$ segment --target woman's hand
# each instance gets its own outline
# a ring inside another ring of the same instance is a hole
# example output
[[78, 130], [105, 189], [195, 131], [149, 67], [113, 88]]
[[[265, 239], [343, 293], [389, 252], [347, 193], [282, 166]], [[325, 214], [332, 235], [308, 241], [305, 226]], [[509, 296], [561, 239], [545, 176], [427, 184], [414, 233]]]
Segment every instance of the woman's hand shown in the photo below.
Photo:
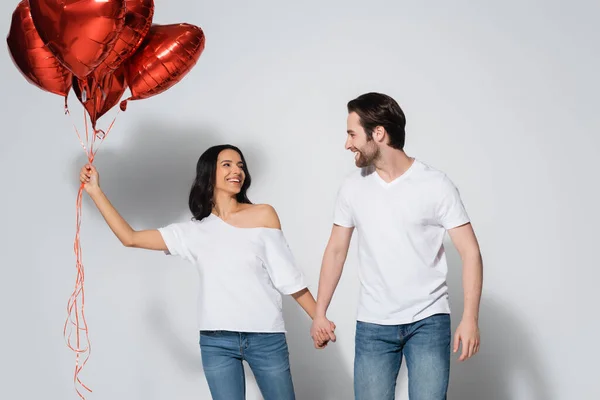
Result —
[[99, 182], [99, 175], [97, 170], [94, 166], [90, 164], [86, 164], [80, 171], [80, 181], [84, 186], [84, 188], [89, 195], [91, 192], [99, 190], [100, 187]]

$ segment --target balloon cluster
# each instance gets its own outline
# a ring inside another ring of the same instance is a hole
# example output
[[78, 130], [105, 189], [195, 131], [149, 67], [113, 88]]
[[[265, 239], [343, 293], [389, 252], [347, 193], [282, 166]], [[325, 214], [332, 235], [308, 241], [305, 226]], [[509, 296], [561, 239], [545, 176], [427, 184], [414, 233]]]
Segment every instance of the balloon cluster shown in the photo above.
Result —
[[65, 102], [71, 88], [87, 111], [94, 129], [99, 118], [119, 103], [127, 87], [131, 90], [131, 97], [121, 103], [121, 110], [125, 110], [128, 100], [144, 99], [162, 93], [180, 81], [196, 63], [204, 49], [205, 41], [204, 33], [199, 27], [186, 23], [163, 25], [153, 24], [154, 0], [22, 0], [14, 12], [7, 40], [9, 51], [16, 66], [29, 82], [44, 90], [65, 97]]
[[[86, 144], [75, 129], [90, 163], [94, 161], [96, 140], [103, 141], [105, 132], [96, 128], [97, 120], [120, 102], [128, 86], [132, 95], [120, 103], [120, 109], [124, 111], [129, 100], [144, 99], [164, 92], [181, 80], [197, 62], [204, 49], [205, 39], [203, 32], [199, 27], [187, 23], [160, 25], [153, 23], [154, 0], [21, 0], [13, 14], [7, 41], [9, 50], [15, 65], [29, 82], [41, 89], [64, 97], [66, 112], [68, 94], [72, 89], [84, 108], [84, 118], [86, 122]], [[82, 183], [77, 196], [77, 227], [74, 244], [77, 272], [76, 284], [67, 306], [68, 315], [64, 332], [69, 348], [76, 353], [74, 381], [80, 399], [85, 399], [80, 387], [92, 392], [78, 377], [89, 357], [91, 349], [85, 316], [84, 273], [81, 251], [80, 231], [83, 187]], [[95, 133], [89, 138], [86, 112]]]

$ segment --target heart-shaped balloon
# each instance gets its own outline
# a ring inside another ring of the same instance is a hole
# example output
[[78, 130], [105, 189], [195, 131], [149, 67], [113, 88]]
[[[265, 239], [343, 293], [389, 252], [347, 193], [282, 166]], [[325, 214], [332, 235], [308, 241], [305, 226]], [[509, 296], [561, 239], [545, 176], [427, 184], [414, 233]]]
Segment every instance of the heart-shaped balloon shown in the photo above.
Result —
[[114, 46], [124, 25], [125, 19], [125, 0], [30, 0], [32, 19], [39, 34], [43, 41], [64, 66], [70, 70], [76, 77], [82, 79], [94, 70], [108, 55]]
[[126, 110], [127, 100], [133, 100], [144, 99], [164, 92], [180, 81], [194, 67], [205, 47], [205, 37], [203, 32], [199, 27], [185, 23], [165, 25], [153, 24], [146, 38], [136, 53], [124, 63], [127, 83], [131, 90], [132, 97], [121, 103], [121, 109]]
[[13, 13], [10, 29], [7, 39], [8, 48], [14, 63], [18, 69], [29, 82], [41, 89], [62, 96], [66, 96], [71, 86], [71, 73], [66, 69], [46, 46], [37, 32], [32, 20], [28, 0], [22, 0]]
[[125, 80], [124, 66], [120, 66], [117, 70], [108, 73], [96, 80], [95, 71], [83, 80], [73, 77], [73, 89], [78, 99], [88, 112], [92, 126], [95, 130], [97, 120], [116, 105], [121, 99], [127, 87]]
[[113, 48], [108, 55], [96, 69], [95, 72], [97, 76], [102, 77], [107, 73], [115, 70], [137, 50], [151, 27], [154, 13], [154, 0], [125, 0], [126, 13], [124, 26], [118, 37]]

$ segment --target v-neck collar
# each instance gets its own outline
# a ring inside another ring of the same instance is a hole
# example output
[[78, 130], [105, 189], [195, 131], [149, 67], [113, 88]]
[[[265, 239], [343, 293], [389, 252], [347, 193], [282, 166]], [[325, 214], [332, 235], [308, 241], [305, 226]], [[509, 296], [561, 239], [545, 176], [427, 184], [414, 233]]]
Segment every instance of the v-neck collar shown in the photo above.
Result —
[[387, 183], [380, 175], [375, 168], [373, 172], [374, 178], [382, 187], [386, 189], [390, 188], [395, 185], [404, 180], [409, 176], [416, 167], [419, 162], [416, 158], [413, 158], [413, 161], [409, 168], [402, 174], [391, 181]]

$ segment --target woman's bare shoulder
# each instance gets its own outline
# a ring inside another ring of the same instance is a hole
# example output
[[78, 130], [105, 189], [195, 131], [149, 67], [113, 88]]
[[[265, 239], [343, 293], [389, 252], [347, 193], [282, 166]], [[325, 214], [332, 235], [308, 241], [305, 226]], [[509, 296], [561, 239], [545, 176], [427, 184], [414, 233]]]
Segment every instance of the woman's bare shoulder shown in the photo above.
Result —
[[243, 211], [246, 215], [248, 223], [256, 227], [262, 227], [276, 229], [281, 229], [281, 224], [277, 213], [274, 207], [268, 204], [256, 204], [254, 205], [248, 205]]

